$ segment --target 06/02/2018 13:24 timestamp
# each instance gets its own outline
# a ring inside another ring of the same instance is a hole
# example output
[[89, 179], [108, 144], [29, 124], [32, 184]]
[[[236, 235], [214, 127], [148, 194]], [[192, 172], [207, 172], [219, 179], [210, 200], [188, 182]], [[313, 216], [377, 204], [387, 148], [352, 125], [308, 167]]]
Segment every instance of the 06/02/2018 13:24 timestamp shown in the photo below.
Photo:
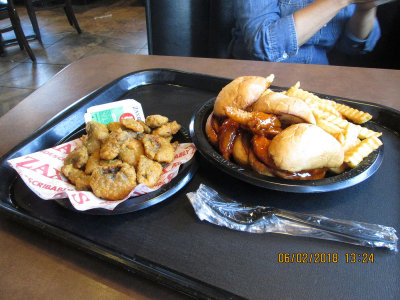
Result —
[[322, 263], [337, 263], [341, 262], [348, 263], [374, 263], [374, 253], [346, 253], [341, 258], [338, 253], [332, 252], [334, 253], [317, 252], [315, 253], [300, 252], [296, 253], [278, 253], [278, 263], [313, 263], [317, 264]]

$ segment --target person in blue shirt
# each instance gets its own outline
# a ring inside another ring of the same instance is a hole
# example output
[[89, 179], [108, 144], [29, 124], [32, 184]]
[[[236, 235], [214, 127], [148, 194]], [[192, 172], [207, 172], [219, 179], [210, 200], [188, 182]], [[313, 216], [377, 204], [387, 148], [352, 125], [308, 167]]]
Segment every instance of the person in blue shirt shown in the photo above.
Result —
[[381, 35], [379, 24], [376, 18], [376, 5], [385, 1], [359, 0], [234, 0], [234, 12], [236, 25], [233, 31], [233, 37], [230, 47], [231, 57], [239, 59], [245, 59], [314, 64], [329, 64], [327, 53], [335, 47], [339, 50], [349, 54], [358, 54], [372, 51]]

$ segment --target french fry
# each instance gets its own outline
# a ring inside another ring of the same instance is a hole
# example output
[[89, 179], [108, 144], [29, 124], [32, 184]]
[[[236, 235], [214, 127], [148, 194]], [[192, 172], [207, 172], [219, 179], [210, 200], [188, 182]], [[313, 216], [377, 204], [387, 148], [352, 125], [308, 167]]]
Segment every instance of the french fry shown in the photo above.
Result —
[[322, 99], [315, 95], [311, 93], [300, 88], [300, 82], [297, 82], [295, 85], [290, 88], [289, 89], [286, 94], [291, 97], [295, 97], [300, 99], [310, 105], [312, 109], [317, 109], [324, 112], [327, 112], [333, 115], [337, 116], [341, 116], [340, 112], [338, 112], [335, 106], [336, 104], [333, 100]]
[[351, 123], [349, 123], [346, 127], [345, 131], [344, 132], [344, 139], [343, 148], [345, 152], [349, 149], [355, 146], [360, 143], [360, 140], [358, 138], [359, 132], [359, 128], [355, 125]]
[[270, 74], [270, 75], [266, 77], [266, 79], [269, 84], [269, 85], [274, 81], [275, 75], [274, 74]]
[[[358, 138], [363, 139], [373, 136], [379, 137], [383, 134], [380, 132], [376, 132], [372, 130], [365, 127], [359, 126], [361, 125], [355, 125], [353, 126], [357, 126], [357, 127], [359, 131]], [[324, 118], [327, 121], [339, 127], [340, 128], [344, 129], [349, 125], [347, 124], [351, 124], [350, 122], [344, 119], [340, 118], [331, 115]]]
[[341, 118], [341, 116], [337, 116], [333, 114], [330, 112], [325, 111], [321, 110], [318, 108], [312, 108], [312, 112], [313, 112], [315, 118], [318, 119], [326, 119], [334, 117], [335, 118]]
[[337, 132], [339, 133], [332, 134], [336, 139], [337, 140], [343, 145], [345, 142], [345, 136], [343, 132]]
[[357, 125], [360, 129], [358, 138], [363, 139], [374, 136], [378, 137], [382, 135], [382, 133], [380, 132], [376, 132], [365, 127], [363, 127], [359, 125]]
[[365, 158], [371, 153], [375, 150], [377, 149], [383, 144], [380, 139], [375, 136], [371, 136], [363, 140], [357, 145], [345, 152], [344, 160], [349, 166], [353, 168], [355, 167]]
[[358, 110], [342, 104], [336, 103], [336, 108], [343, 116], [357, 124], [362, 124], [372, 119], [372, 115], [368, 113]]
[[274, 92], [270, 89], [266, 89], [261, 95], [260, 98], [264, 96], [265, 95], [266, 95]]
[[343, 132], [344, 130], [338, 126], [334, 124], [333, 123], [321, 118], [317, 118], [316, 121], [316, 125], [318, 126], [330, 134], [333, 135]]
[[315, 95], [309, 92], [305, 91], [300, 88], [300, 82], [298, 82], [288, 90], [287, 93], [288, 96], [296, 97], [301, 99], [311, 106], [312, 108], [317, 109], [324, 112], [328, 112], [333, 115], [338, 116], [343, 116], [357, 124], [362, 124], [370, 120], [372, 117], [370, 114], [353, 108], [343, 104], [340, 104], [332, 100], [322, 99]]
[[325, 118], [325, 119], [330, 122], [343, 129], [345, 129], [349, 123], [350, 122], [344, 119], [333, 115], [330, 115]]
[[325, 112], [329, 112], [332, 115], [334, 115], [338, 117], [342, 117], [342, 114], [336, 109], [334, 105], [334, 101], [325, 99], [320, 99], [319, 97], [320, 101], [318, 104], [318, 108], [323, 111]]

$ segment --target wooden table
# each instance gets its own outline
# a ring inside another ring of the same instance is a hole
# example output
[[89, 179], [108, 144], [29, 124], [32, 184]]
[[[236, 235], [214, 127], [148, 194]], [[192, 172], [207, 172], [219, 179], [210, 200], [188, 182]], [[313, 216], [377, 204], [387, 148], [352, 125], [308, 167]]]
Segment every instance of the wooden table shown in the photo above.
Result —
[[[179, 57], [143, 56], [117, 54], [107, 54], [88, 57], [71, 64], [20, 103], [0, 119], [1, 136], [0, 151], [1, 156], [6, 153], [49, 119], [77, 100], [85, 96], [94, 90], [123, 75], [134, 71], [155, 68], [170, 68], [231, 78], [243, 75], [262, 75], [275, 74], [274, 86], [290, 86], [299, 80], [303, 89], [316, 92], [382, 104], [400, 110], [400, 70], [369, 69], [312, 65], [292, 64]], [[0, 292], [5, 299], [74, 299], [78, 298], [89, 299], [131, 298], [140, 299], [177, 299], [185, 297], [168, 289], [109, 264], [21, 225], [0, 215]]]

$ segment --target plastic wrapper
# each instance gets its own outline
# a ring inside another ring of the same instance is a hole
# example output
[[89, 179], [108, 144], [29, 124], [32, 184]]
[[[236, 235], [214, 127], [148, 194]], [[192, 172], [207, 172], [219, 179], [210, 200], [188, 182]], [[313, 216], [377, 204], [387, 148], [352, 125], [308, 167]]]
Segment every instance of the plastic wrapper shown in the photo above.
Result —
[[214, 190], [201, 183], [197, 191], [186, 194], [200, 220], [204, 220], [217, 225], [240, 231], [244, 231], [254, 233], [265, 233], [270, 232], [295, 236], [299, 236], [323, 239], [370, 247], [382, 247], [397, 252], [397, 239], [395, 228], [375, 224], [371, 224], [353, 221], [334, 219], [328, 218], [323, 216], [299, 213], [271, 207], [255, 206], [250, 207], [223, 197]]

